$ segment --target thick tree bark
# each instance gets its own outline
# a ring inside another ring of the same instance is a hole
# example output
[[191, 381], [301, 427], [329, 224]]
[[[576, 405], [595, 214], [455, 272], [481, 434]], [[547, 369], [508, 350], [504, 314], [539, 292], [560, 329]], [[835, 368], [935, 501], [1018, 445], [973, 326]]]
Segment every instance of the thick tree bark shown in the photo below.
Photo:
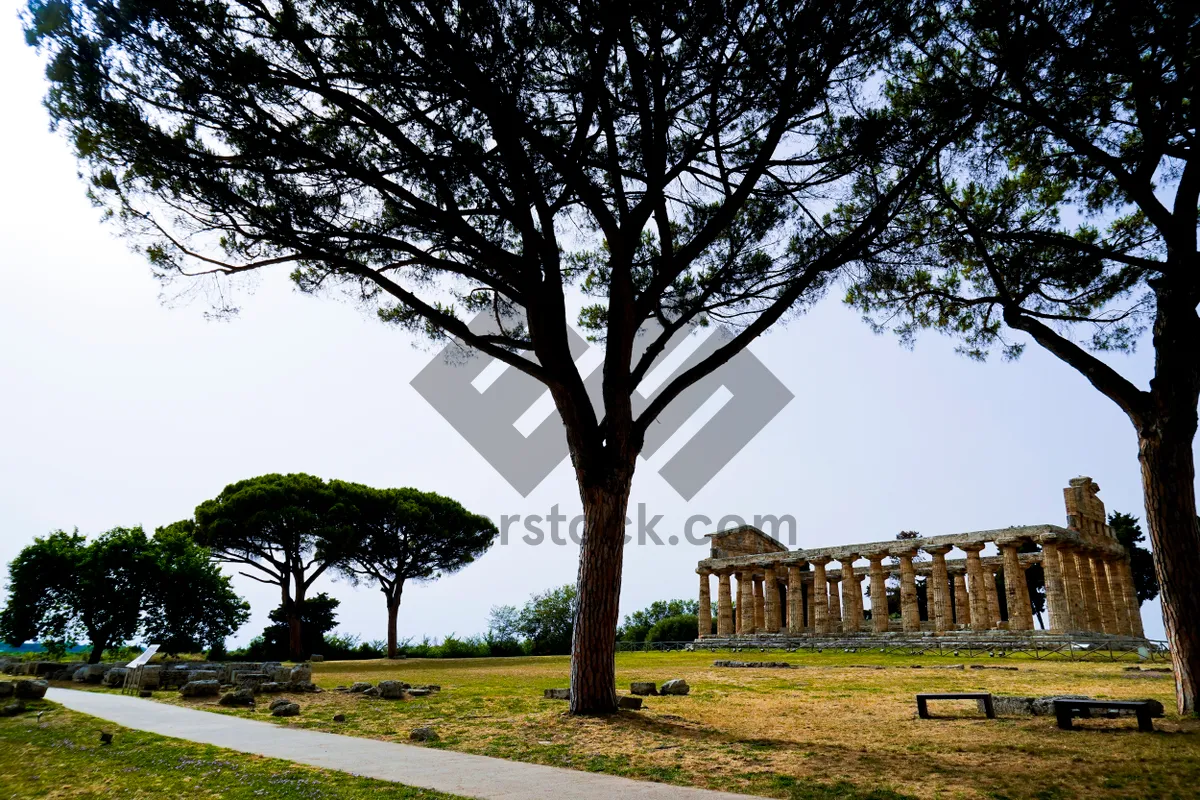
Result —
[[[1197, 697], [1200, 680], [1200, 594], [1195, 585], [1200, 576], [1200, 524], [1196, 513], [1194, 443], [1197, 431], [1200, 396], [1200, 318], [1197, 314], [1197, 291], [1156, 285], [1157, 312], [1153, 332], [1155, 370], [1145, 410], [1139, 415], [1131, 415], [1138, 433], [1147, 521], [1160, 590], [1160, 601], [1176, 679], [1177, 705], [1180, 714], [1198, 714]], [[1175, 269], [1197, 268], [1194, 258], [1186, 262], [1176, 262]]]
[[585, 529], [581, 547], [577, 582], [578, 600], [572, 642], [570, 710], [572, 714], [603, 714], [616, 712], [615, 641], [621, 583], [626, 514], [632, 476], [631, 468], [628, 473], [596, 486], [584, 486], [582, 490], [585, 519]]
[[1193, 441], [1196, 427], [1196, 400], [1192, 399], [1191, 432], [1172, 430], [1158, 436], [1143, 436], [1140, 441], [1140, 454], [1147, 521], [1160, 590], [1160, 601], [1176, 679], [1178, 713], [1198, 713], [1197, 696], [1200, 685], [1200, 593], [1195, 584], [1200, 577], [1200, 526], [1197, 522], [1196, 511]]
[[396, 658], [398, 641], [397, 631], [398, 623], [398, 612], [401, 601], [401, 590], [398, 588], [393, 596], [385, 592], [387, 599], [388, 623], [387, 655], [389, 659]]
[[[302, 586], [298, 586], [294, 599], [289, 591], [290, 577], [283, 585], [282, 601], [288, 626], [289, 644], [289, 657], [294, 661], [303, 661], [308, 654], [304, 653], [302, 626], [299, 610], [304, 599]], [[297, 583], [301, 582], [297, 577]]]
[[100, 663], [104, 652], [110, 646], [106, 636], [94, 633], [89, 635], [91, 645], [91, 649], [88, 659], [88, 664], [95, 664]]

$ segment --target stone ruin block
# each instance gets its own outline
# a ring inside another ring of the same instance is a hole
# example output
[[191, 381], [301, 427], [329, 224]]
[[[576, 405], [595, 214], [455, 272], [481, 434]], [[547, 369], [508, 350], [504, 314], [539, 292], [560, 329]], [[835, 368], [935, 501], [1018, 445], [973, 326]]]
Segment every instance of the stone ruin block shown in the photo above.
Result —
[[166, 689], [178, 689], [187, 683], [189, 670], [181, 668], [174, 667], [169, 669], [164, 669], [161, 674], [160, 683], [161, 688]]
[[406, 683], [390, 680], [385, 680], [378, 683], [378, 687], [381, 697], [385, 699], [402, 699], [405, 691], [408, 687]]
[[147, 665], [142, 670], [138, 687], [140, 689], [156, 689], [161, 688], [162, 682], [163, 670], [161, 665]]
[[106, 671], [110, 669], [110, 665], [98, 664], [90, 664], [76, 670], [72, 677], [73, 681], [82, 683], [97, 684], [101, 682]]
[[129, 670], [123, 667], [114, 667], [105, 672], [103, 678], [102, 684], [107, 687], [118, 688], [123, 687], [126, 675]]
[[236, 676], [233, 684], [239, 688], [246, 688], [257, 693], [262, 685], [270, 682], [269, 677], [266, 673], [258, 672], [239, 672]]
[[630, 684], [630, 691], [632, 695], [647, 696], [656, 696], [658, 692], [656, 683], [652, 682], [647, 682], [637, 681]]
[[13, 683], [13, 695], [17, 700], [36, 699], [40, 699], [44, 697], [48, 688], [48, 682], [45, 680], [20, 680]]
[[181, 687], [180, 691], [181, 697], [202, 697], [217, 696], [220, 691], [220, 683], [216, 680], [203, 680], [201, 681], [192, 681], [185, 684]]
[[301, 664], [291, 668], [289, 676], [287, 680], [294, 683], [309, 683], [312, 679], [312, 671], [311, 667], [305, 664]]
[[674, 679], [666, 681], [662, 685], [660, 691], [661, 695], [687, 695], [690, 691], [690, 687], [684, 679]]
[[204, 669], [192, 669], [187, 671], [187, 682], [199, 681], [218, 680], [219, 671]]
[[218, 679], [223, 683], [235, 683], [236, 672], [261, 672], [263, 664], [259, 662], [226, 662], [219, 665], [219, 674]]

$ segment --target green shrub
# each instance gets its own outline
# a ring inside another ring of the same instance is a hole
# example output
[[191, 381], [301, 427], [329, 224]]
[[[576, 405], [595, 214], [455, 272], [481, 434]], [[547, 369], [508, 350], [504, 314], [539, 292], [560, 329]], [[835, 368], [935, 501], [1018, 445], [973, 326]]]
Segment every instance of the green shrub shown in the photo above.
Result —
[[650, 629], [645, 638], [645, 642], [687, 642], [697, 640], [698, 632], [698, 616], [691, 614], [683, 614], [665, 618], [654, 624]]

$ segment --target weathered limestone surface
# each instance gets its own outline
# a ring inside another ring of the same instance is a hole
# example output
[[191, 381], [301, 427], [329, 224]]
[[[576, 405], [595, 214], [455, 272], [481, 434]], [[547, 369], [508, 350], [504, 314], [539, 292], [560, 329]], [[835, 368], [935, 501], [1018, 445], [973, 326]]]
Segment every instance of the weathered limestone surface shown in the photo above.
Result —
[[966, 578], [963, 571], [957, 569], [954, 573], [954, 598], [955, 622], [959, 625], [970, 625], [971, 621], [970, 610], [970, 599], [966, 583]]
[[813, 560], [814, 610], [814, 624], [815, 632], [822, 634], [827, 633], [829, 629], [828, 622], [828, 591], [829, 585], [827, 580], [825, 567], [829, 559], [819, 558]]
[[988, 628], [988, 619], [986, 597], [986, 590], [984, 585], [982, 565], [980, 559], [980, 552], [983, 546], [978, 544], [971, 544], [962, 546], [967, 555], [967, 570], [969, 581], [971, 625], [973, 629], [979, 630]]
[[920, 631], [920, 620], [915, 579], [912, 560], [914, 553], [902, 553], [898, 555], [900, 564], [901, 580], [900, 593], [902, 629], [906, 632]]
[[[872, 631], [877, 634], [888, 632], [889, 624], [887, 610], [886, 587], [882, 563], [882, 556], [869, 556], [870, 565], [869, 570], [872, 613]], [[880, 609], [884, 613], [879, 613]]]
[[774, 566], [767, 566], [765, 570], [765, 575], [763, 583], [765, 629], [769, 632], [777, 632], [780, 628], [780, 612], [778, 604], [779, 597], [776, 573]]
[[948, 576], [945, 559], [946, 554], [951, 548], [943, 546], [930, 549], [933, 559], [933, 565], [930, 583], [932, 589], [931, 598], [931, 607], [935, 631], [941, 633], [947, 631], [950, 625], [950, 612], [948, 596]]
[[858, 553], [846, 553], [841, 561], [843, 629], [844, 632], [859, 632], [863, 617], [855, 596], [859, 591], [859, 585], [855, 579], [853, 562], [858, 559]]
[[730, 583], [731, 579], [729, 572], [719, 572], [718, 577], [718, 635], [727, 636], [734, 633], [733, 609]]
[[712, 629], [709, 571], [700, 571], [700, 583], [698, 617], [698, 632], [701, 637], [709, 635]]

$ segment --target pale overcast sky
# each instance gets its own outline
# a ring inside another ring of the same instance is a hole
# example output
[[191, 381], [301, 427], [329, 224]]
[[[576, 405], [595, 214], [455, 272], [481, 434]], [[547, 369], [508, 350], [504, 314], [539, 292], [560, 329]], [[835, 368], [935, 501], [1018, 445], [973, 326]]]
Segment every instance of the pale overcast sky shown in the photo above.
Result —
[[[233, 322], [206, 322], [204, 301], [166, 306], [148, 267], [88, 203], [66, 141], [48, 131], [41, 60], [23, 43], [13, 4], [0, 31], [3, 185], [0, 231], [0, 561], [6, 564], [34, 537], [62, 527], [93, 535], [115, 526], [156, 527], [191, 515], [193, 508], [234, 480], [270, 472], [304, 472], [381, 486], [412, 486], [445, 494], [498, 522], [502, 514], [579, 514], [580, 503], [568, 462], [523, 499], [408, 385], [433, 352], [346, 303], [298, 294], [282, 271], [264, 274]], [[753, 442], [688, 503], [656, 473], [690, 433], [687, 428], [637, 471], [631, 504], [663, 516], [659, 535], [679, 534], [689, 515], [793, 514], [799, 521], [798, 547], [891, 539], [901, 529], [933, 535], [1035, 523], [1066, 524], [1061, 489], [1077, 474], [1095, 478], [1108, 509], [1144, 515], [1135, 435], [1126, 417], [1077, 374], [1033, 345], [1018, 363], [974, 363], [955, 354], [950, 340], [926, 334], [911, 353], [886, 336], [878, 336], [832, 296], [813, 312], [758, 341], [751, 349], [796, 397]], [[532, 592], [575, 581], [576, 546], [528, 545], [515, 536], [460, 573], [405, 591], [400, 621], [401, 637], [480, 634], [492, 605], [521, 603]], [[701, 546], [633, 546], [626, 548], [622, 614], [660, 598], [695, 597]], [[371, 639], [383, 639], [386, 614], [379, 592], [321, 580], [317, 585], [342, 600], [339, 629]], [[252, 619], [230, 643], [243, 643], [262, 630], [279, 592], [238, 577], [235, 586], [252, 604]], [[1152, 357], [1147, 341], [1136, 355], [1111, 358], [1131, 378], [1145, 387]], [[1162, 638], [1162, 622], [1157, 603], [1142, 607], [1147, 636]]]

